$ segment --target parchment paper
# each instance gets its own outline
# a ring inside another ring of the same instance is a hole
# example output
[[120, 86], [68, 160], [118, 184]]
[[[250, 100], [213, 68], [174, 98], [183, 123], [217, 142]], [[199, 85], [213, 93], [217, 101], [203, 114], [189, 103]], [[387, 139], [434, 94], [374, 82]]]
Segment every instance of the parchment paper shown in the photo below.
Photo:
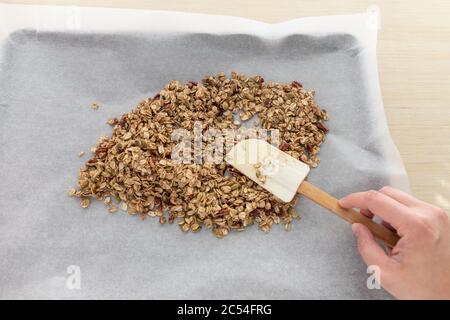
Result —
[[[309, 180], [338, 198], [351, 192], [378, 188], [388, 184], [407, 190], [408, 182], [401, 160], [388, 132], [379, 88], [376, 61], [376, 27], [367, 23], [368, 14], [300, 19], [276, 25], [236, 18], [177, 13], [111, 9], [76, 8], [0, 5], [1, 48], [0, 73], [0, 238], [0, 298], [30, 298], [34, 299], [79, 298], [170, 298], [199, 299], [207, 298], [294, 299], [382, 299], [390, 297], [384, 290], [368, 290], [366, 267], [360, 259], [349, 225], [306, 199], [301, 199], [298, 207], [302, 217], [288, 234], [281, 226], [275, 226], [269, 234], [264, 234], [254, 226], [241, 233], [233, 233], [220, 241], [208, 230], [197, 234], [183, 233], [174, 225], [160, 225], [155, 218], [144, 221], [124, 213], [108, 214], [102, 203], [95, 202], [88, 210], [82, 209], [77, 201], [67, 196], [67, 190], [75, 185], [78, 169], [88, 157], [78, 158], [78, 151], [89, 151], [101, 134], [111, 134], [111, 128], [105, 124], [107, 119], [129, 111], [142, 99], [151, 96], [170, 80], [199, 80], [203, 75], [235, 70], [279, 82], [301, 81], [306, 88], [315, 90], [318, 104], [330, 112], [329, 133], [321, 151], [321, 165], [310, 174]], [[67, 287], [68, 266], [77, 265], [81, 273], [81, 289]], [[101, 108], [94, 112], [90, 107], [96, 101]]]

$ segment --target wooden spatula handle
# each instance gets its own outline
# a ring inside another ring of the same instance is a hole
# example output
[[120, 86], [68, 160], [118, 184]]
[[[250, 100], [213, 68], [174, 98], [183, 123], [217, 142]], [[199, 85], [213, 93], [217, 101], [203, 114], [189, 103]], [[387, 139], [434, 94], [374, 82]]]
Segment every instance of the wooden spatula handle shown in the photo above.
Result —
[[338, 200], [310, 183], [304, 180], [299, 187], [298, 192], [311, 200], [335, 213], [337, 215], [350, 223], [360, 223], [365, 225], [374, 235], [376, 237], [384, 242], [391, 247], [394, 247], [399, 239], [398, 235], [382, 225], [377, 223], [356, 211], [352, 209], [345, 209], [338, 205]]

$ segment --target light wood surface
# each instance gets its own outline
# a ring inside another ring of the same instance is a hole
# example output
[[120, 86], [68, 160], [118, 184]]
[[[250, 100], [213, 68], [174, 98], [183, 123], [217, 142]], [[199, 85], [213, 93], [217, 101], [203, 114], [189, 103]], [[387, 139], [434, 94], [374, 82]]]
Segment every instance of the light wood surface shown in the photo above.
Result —
[[0, 0], [7, 3], [57, 4], [73, 5], [141, 8], [232, 15], [274, 23], [305, 16], [353, 13], [365, 11], [369, 5], [378, 5], [381, 11], [381, 27], [378, 46], [379, 68], [383, 98], [391, 133], [404, 161], [410, 178], [413, 194], [421, 199], [435, 204], [450, 212], [450, 16], [450, 1], [427, 0], [391, 1], [341, 0], [211, 0], [117, 0], [113, 1], [99, 0], [69, 0], [59, 1], [37, 0]]
[[307, 181], [303, 181], [298, 189], [298, 193], [304, 196], [334, 213], [341, 218], [351, 224], [356, 223], [364, 224], [373, 234], [377, 238], [385, 242], [385, 244], [392, 248], [395, 246], [399, 239], [399, 236], [381, 224], [377, 223], [356, 211], [352, 209], [345, 209], [338, 205], [338, 200], [324, 191], [316, 187]]

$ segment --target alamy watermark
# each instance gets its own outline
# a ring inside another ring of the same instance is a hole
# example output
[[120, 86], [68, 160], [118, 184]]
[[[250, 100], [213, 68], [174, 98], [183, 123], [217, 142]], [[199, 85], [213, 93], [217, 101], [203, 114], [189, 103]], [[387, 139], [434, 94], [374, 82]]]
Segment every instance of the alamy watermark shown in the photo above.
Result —
[[377, 289], [381, 289], [381, 270], [379, 266], [375, 265], [369, 265], [367, 268], [366, 273], [371, 275], [367, 278], [366, 284], [368, 289], [370, 290]]
[[70, 265], [69, 267], [68, 265], [66, 272], [67, 276], [66, 281], [66, 288], [70, 290], [80, 290], [81, 288], [81, 268], [77, 265]]
[[[252, 138], [265, 141], [278, 148], [280, 144], [279, 129], [246, 128], [242, 127], [238, 129], [228, 129], [208, 128], [206, 124], [200, 121], [195, 121], [192, 132], [186, 129], [177, 129], [173, 131], [171, 139], [174, 144], [171, 154], [171, 161], [176, 164], [219, 164], [223, 162], [229, 150], [237, 143], [244, 140]], [[250, 150], [250, 159], [245, 159], [250, 163], [255, 163], [261, 161], [255, 157], [251, 157], [258, 155], [257, 150]]]

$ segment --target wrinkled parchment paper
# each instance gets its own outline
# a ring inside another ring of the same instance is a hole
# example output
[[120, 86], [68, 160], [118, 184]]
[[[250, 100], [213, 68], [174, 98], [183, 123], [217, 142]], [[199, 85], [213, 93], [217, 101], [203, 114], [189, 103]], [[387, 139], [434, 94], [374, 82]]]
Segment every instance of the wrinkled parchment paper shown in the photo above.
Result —
[[[366, 267], [360, 259], [349, 225], [308, 200], [300, 199], [298, 207], [302, 219], [294, 223], [292, 232], [288, 233], [280, 226], [274, 226], [269, 234], [264, 234], [254, 226], [241, 233], [233, 233], [220, 241], [208, 230], [196, 234], [180, 232], [176, 225], [160, 225], [155, 218], [144, 221], [124, 213], [108, 214], [102, 203], [94, 202], [88, 210], [81, 209], [78, 201], [67, 196], [68, 189], [76, 185], [77, 170], [89, 157], [80, 158], [76, 155], [83, 150], [88, 152], [102, 134], [111, 134], [111, 128], [104, 122], [131, 110], [140, 100], [151, 96], [170, 80], [200, 80], [204, 75], [235, 70], [251, 75], [260, 74], [268, 81], [287, 82], [298, 79], [306, 88], [315, 90], [317, 102], [330, 113], [330, 132], [322, 148], [320, 166], [310, 172], [310, 181], [338, 198], [351, 192], [377, 188], [389, 184], [407, 190], [408, 183], [404, 168], [387, 129], [378, 81], [376, 58], [376, 27], [368, 14], [300, 19], [275, 25], [231, 17], [115, 9], [0, 5], [0, 161], [0, 257], [0, 298], [139, 298], [193, 298], [328, 299], [382, 299], [390, 297], [385, 291], [367, 288]], [[101, 106], [96, 112], [89, 107], [94, 101]]]

